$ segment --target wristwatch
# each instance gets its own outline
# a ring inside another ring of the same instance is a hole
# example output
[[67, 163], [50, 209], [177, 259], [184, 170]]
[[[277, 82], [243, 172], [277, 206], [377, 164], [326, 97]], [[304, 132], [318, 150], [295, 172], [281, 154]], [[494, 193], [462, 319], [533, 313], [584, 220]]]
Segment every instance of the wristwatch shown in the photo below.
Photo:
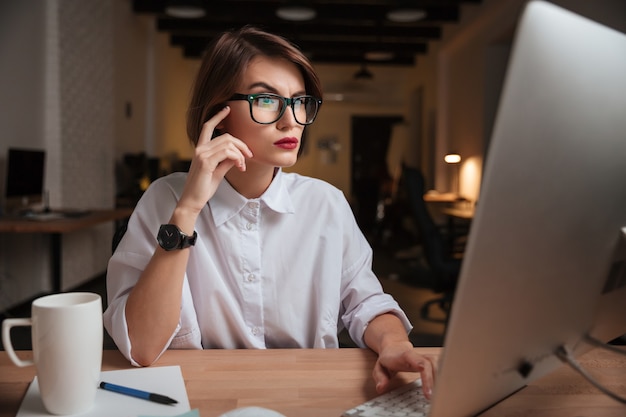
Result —
[[195, 245], [197, 234], [194, 230], [193, 236], [189, 236], [184, 233], [174, 224], [165, 224], [160, 226], [157, 236], [157, 240], [160, 246], [167, 251], [171, 251], [177, 249], [183, 249]]

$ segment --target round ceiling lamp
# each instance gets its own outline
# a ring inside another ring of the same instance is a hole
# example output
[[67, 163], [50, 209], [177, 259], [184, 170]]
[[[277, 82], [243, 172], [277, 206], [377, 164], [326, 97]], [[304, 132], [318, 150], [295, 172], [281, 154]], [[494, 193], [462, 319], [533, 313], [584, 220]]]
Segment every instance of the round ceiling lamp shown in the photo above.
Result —
[[287, 6], [279, 7], [276, 11], [276, 15], [280, 18], [284, 20], [293, 21], [306, 21], [314, 19], [318, 13], [314, 9], [309, 7], [303, 6], [294, 5], [292, 6]]
[[406, 8], [400, 8], [398, 9], [391, 10], [386, 14], [387, 19], [393, 22], [400, 23], [410, 23], [419, 21], [424, 19], [427, 15], [426, 11], [422, 9]]
[[392, 60], [395, 56], [393, 52], [385, 51], [378, 51], [374, 50], [376, 51], [370, 51], [366, 52], [364, 56], [366, 60], [371, 61], [388, 61]]
[[206, 11], [198, 1], [188, 0], [173, 0], [168, 2], [165, 9], [165, 13], [169, 16], [177, 18], [190, 19], [200, 18], [206, 16]]

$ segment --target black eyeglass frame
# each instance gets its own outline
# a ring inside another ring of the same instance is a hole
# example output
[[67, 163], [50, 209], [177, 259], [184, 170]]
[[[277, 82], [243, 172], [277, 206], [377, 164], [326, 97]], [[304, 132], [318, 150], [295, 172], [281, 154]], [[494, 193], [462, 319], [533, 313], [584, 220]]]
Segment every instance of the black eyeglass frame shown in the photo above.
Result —
[[[304, 126], [312, 124], [315, 120], [319, 112], [319, 110], [323, 102], [322, 99], [309, 95], [305, 95], [289, 98], [271, 93], [266, 93], [248, 94], [234, 93], [228, 101], [248, 101], [249, 105], [250, 115], [253, 121], [259, 124], [268, 125], [277, 122], [284, 114], [287, 107], [291, 107], [294, 119], [297, 123]], [[261, 96], [265, 96], [281, 100], [283, 104], [282, 108], [276, 119], [270, 122], [260, 122], [253, 117], [253, 101]], [[317, 102], [317, 106], [316, 111], [310, 122], [306, 123], [303, 123], [298, 120], [296, 115], [294, 106], [296, 101], [303, 98], [312, 99]]]

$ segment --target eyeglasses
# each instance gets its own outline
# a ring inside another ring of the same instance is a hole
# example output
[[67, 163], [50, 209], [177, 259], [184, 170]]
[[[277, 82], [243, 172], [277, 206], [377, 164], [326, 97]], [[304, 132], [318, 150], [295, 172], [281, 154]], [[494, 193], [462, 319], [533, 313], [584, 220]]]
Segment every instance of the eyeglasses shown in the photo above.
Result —
[[248, 101], [250, 108], [250, 114], [253, 121], [260, 124], [271, 124], [279, 120], [283, 115], [287, 107], [290, 106], [296, 122], [301, 125], [310, 125], [315, 119], [322, 103], [322, 99], [307, 95], [287, 98], [271, 93], [262, 93], [260, 94], [234, 94], [228, 101], [234, 101], [241, 100]]

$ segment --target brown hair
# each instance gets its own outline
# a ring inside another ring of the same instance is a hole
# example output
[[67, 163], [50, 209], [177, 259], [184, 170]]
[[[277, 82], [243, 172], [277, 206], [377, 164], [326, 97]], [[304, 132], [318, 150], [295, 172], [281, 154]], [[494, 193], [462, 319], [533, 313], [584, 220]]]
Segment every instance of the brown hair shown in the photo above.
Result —
[[252, 59], [259, 55], [274, 58], [282, 58], [295, 64], [300, 70], [304, 79], [306, 94], [321, 98], [322, 94], [321, 83], [310, 62], [298, 48], [282, 37], [268, 33], [250, 26], [246, 26], [238, 30], [226, 32], [216, 38], [205, 51], [199, 71], [196, 78], [192, 96], [187, 115], [187, 134], [191, 142], [196, 145], [204, 123], [220, 110], [228, 99], [234, 94], [246, 68]]

